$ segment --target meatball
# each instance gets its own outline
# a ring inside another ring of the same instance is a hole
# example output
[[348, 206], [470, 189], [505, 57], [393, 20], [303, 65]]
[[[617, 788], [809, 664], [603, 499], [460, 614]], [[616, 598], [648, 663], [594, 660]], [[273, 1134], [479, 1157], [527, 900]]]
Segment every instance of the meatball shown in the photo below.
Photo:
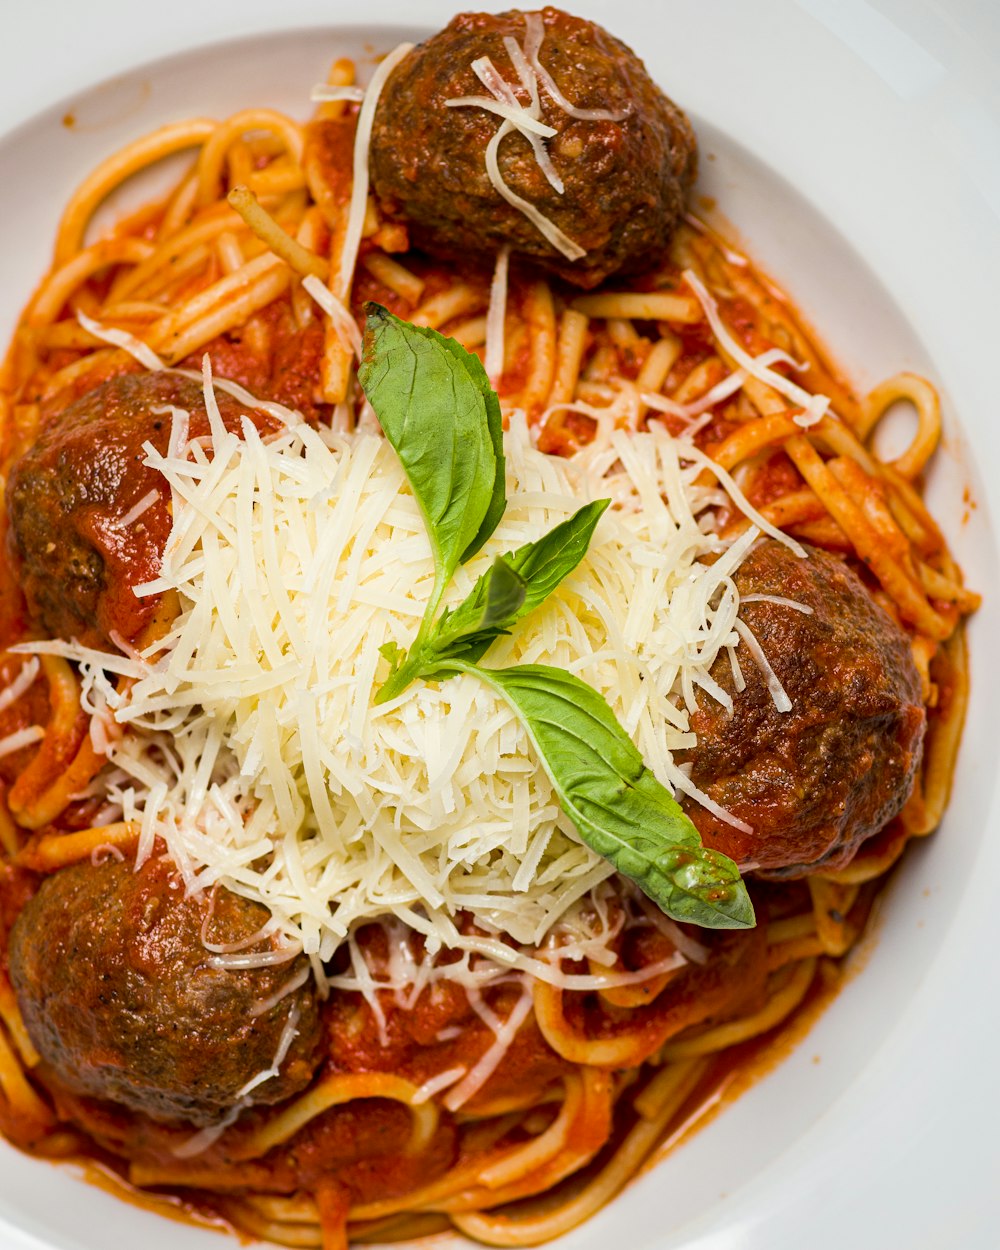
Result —
[[[307, 967], [304, 955], [276, 965], [236, 970], [215, 967], [202, 939], [203, 924], [212, 944], [236, 944], [254, 935], [269, 918], [268, 909], [222, 888], [211, 895], [188, 896], [169, 859], [153, 858], [137, 872], [130, 862], [73, 865], [47, 878], [13, 925], [9, 947], [11, 977], [29, 1036], [58, 1079], [74, 1092], [109, 1100], [156, 1119], [204, 1125], [218, 1120], [237, 1101], [243, 1086], [274, 1064], [294, 1012], [295, 1035], [277, 1073], [254, 1088], [250, 1097], [257, 1103], [275, 1103], [306, 1087], [318, 1062], [319, 1018], [312, 980], [283, 995]], [[249, 944], [248, 952], [266, 952], [276, 945], [272, 937]]]
[[[711, 675], [733, 697], [733, 713], [707, 698], [691, 721], [699, 745], [675, 758], [690, 764], [691, 781], [753, 830], [741, 832], [688, 799], [685, 808], [708, 844], [769, 878], [798, 878], [821, 866], [835, 870], [850, 861], [860, 845], [899, 813], [910, 794], [921, 757], [925, 722], [920, 683], [907, 637], [842, 561], [815, 549], [803, 560], [775, 541], [764, 540], [754, 548], [734, 577], [743, 601], [739, 614], [754, 634], [791, 701], [791, 711], [778, 712], [763, 674], [743, 643], [736, 651], [747, 688], [738, 693], [728, 655], [719, 656]], [[757, 594], [781, 597], [812, 609], [809, 615], [784, 603], [745, 600]]]
[[[188, 411], [190, 437], [208, 435], [209, 424], [201, 385], [173, 373], [119, 375], [80, 398], [45, 424], [36, 442], [11, 469], [6, 493], [13, 561], [32, 617], [52, 636], [77, 639], [89, 645], [105, 646], [117, 638], [132, 642], [155, 617], [160, 606], [158, 595], [138, 598], [130, 588], [156, 576], [170, 525], [169, 493], [160, 474], [144, 464], [146, 442], [165, 452], [171, 429], [171, 407]], [[226, 428], [239, 430], [241, 417], [249, 415], [262, 430], [266, 420], [221, 391], [216, 395]]]
[[441, 32], [413, 49], [389, 75], [376, 111], [370, 149], [371, 180], [383, 215], [406, 223], [413, 244], [447, 260], [481, 256], [509, 243], [513, 250], [578, 286], [591, 289], [613, 273], [650, 269], [665, 254], [696, 171], [696, 140], [686, 116], [652, 82], [638, 56], [596, 24], [548, 7], [540, 13], [545, 32], [537, 60], [574, 107], [620, 114], [620, 120], [591, 120], [571, 116], [553, 101], [543, 82], [539, 89], [542, 120], [558, 132], [546, 141], [553, 166], [565, 185], [562, 195], [550, 185], [525, 136], [512, 132], [499, 143], [498, 158], [502, 178], [512, 192], [529, 202], [587, 252], [580, 260], [570, 261], [546, 239], [524, 214], [501, 197], [486, 174], [486, 150], [503, 119], [479, 107], [446, 107], [446, 100], [486, 94], [471, 64], [488, 56], [523, 104], [530, 102], [503, 41], [510, 36], [525, 48], [526, 14], [460, 14]]

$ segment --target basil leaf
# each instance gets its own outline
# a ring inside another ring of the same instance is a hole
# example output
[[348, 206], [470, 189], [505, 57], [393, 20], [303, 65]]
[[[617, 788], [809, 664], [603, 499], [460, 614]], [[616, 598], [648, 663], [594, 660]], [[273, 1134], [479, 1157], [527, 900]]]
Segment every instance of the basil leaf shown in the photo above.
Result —
[[[479, 580], [486, 583], [485, 603], [479, 615], [475, 628], [479, 631], [505, 627], [506, 623], [516, 618], [524, 603], [527, 595], [527, 583], [503, 556], [495, 558], [491, 571]], [[454, 615], [459, 616], [460, 608]]]
[[[496, 529], [506, 509], [506, 480], [502, 417], [499, 398], [492, 388], [480, 360], [473, 354], [466, 352], [456, 342], [455, 346], [461, 354], [461, 362], [466, 368], [471, 381], [482, 393], [486, 410], [487, 424], [495, 458], [495, 469], [490, 503], [476, 536], [461, 555], [460, 562], [464, 564], [477, 553]], [[452, 339], [446, 339], [445, 343], [454, 343]]]
[[[456, 342], [427, 328], [414, 326], [397, 318], [380, 305], [369, 302], [359, 380], [389, 442], [397, 452], [426, 524], [435, 562], [435, 585], [411, 654], [416, 655], [428, 633], [443, 592], [459, 563], [474, 553], [493, 532], [506, 506], [500, 408], [479, 361]], [[407, 661], [398, 667], [378, 695], [380, 702], [400, 692], [416, 673]]]
[[749, 928], [755, 923], [752, 905], [736, 865], [725, 855], [702, 846], [698, 832], [668, 791], [656, 780], [603, 697], [585, 682], [563, 670], [543, 665], [526, 665], [494, 670], [450, 660], [437, 672], [472, 672], [497, 690], [511, 705], [523, 723], [567, 813], [585, 843], [639, 885], [670, 918], [712, 928]]
[[357, 376], [388, 440], [396, 450], [426, 522], [437, 565], [444, 570], [445, 585], [459, 563], [489, 536], [503, 511], [503, 459], [497, 457], [499, 412], [495, 396], [489, 408], [485, 400], [490, 388], [480, 363], [457, 343], [432, 330], [403, 322], [378, 304], [368, 304], [363, 357]]
[[[577, 566], [586, 554], [597, 523], [611, 500], [598, 500], [584, 506], [541, 538], [497, 559], [489, 571], [480, 578], [467, 598], [453, 610], [444, 614], [427, 638], [425, 663], [432, 664], [438, 659], [451, 656], [477, 662], [495, 639], [540, 605]], [[498, 579], [507, 587], [513, 574], [525, 587], [520, 599], [505, 616], [500, 607], [505, 601]]]

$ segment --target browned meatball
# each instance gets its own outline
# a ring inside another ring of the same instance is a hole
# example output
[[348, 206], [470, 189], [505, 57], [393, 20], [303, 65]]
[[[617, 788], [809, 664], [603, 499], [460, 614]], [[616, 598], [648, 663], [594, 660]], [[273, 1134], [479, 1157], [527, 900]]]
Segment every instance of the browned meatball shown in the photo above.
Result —
[[638, 56], [596, 24], [548, 7], [541, 12], [545, 31], [538, 58], [572, 106], [624, 114], [619, 121], [572, 118], [540, 87], [542, 121], [559, 132], [547, 141], [551, 162], [565, 185], [561, 195], [548, 182], [526, 137], [513, 132], [501, 141], [498, 154], [500, 173], [509, 188], [538, 209], [587, 252], [583, 258], [572, 262], [547, 241], [526, 216], [497, 193], [487, 174], [484, 154], [503, 119], [478, 107], [445, 107], [447, 99], [487, 94], [471, 63], [487, 56], [524, 104], [530, 102], [503, 42], [508, 35], [525, 46], [525, 13], [460, 14], [441, 32], [418, 46], [391, 72], [376, 110], [370, 155], [372, 182], [384, 215], [406, 222], [414, 245], [447, 259], [491, 255], [504, 244], [580, 287], [592, 288], [613, 273], [647, 270], [663, 256], [681, 214], [696, 168], [696, 140], [686, 117], [652, 82]]
[[[203, 946], [202, 929], [211, 905], [209, 895], [188, 896], [170, 861], [154, 857], [136, 873], [131, 862], [72, 865], [47, 878], [14, 924], [10, 942], [10, 973], [28, 1033], [46, 1063], [70, 1090], [124, 1105], [158, 1120], [182, 1120], [199, 1126], [218, 1120], [238, 1099], [242, 1087], [274, 1063], [292, 1012], [297, 1013], [296, 1034], [277, 1074], [253, 1088], [251, 1099], [269, 1105], [300, 1091], [309, 1081], [318, 1060], [319, 1018], [311, 980], [286, 995], [280, 992], [305, 968], [305, 956], [269, 967], [235, 970], [213, 967], [213, 955]], [[270, 916], [267, 909], [220, 887], [206, 930], [214, 945], [236, 943], [256, 933]], [[273, 949], [276, 939], [265, 937], [247, 948], [251, 953]]]
[[[118, 637], [134, 641], [159, 610], [159, 597], [136, 597], [130, 588], [156, 576], [170, 525], [169, 492], [160, 474], [144, 464], [146, 442], [165, 452], [171, 428], [170, 407], [188, 411], [190, 437], [200, 437], [210, 432], [201, 385], [171, 373], [119, 375], [80, 398], [45, 424], [34, 446], [11, 468], [7, 490], [12, 555], [30, 613], [49, 634], [101, 646]], [[226, 427], [239, 431], [241, 416], [248, 415], [263, 429], [267, 421], [221, 391], [216, 395]], [[138, 516], [131, 514], [151, 499]]]
[[760, 669], [742, 643], [737, 653], [747, 689], [737, 693], [728, 656], [719, 657], [711, 674], [734, 698], [733, 714], [706, 697], [692, 720], [699, 746], [677, 759], [691, 763], [691, 779], [717, 802], [752, 827], [753, 833], [740, 832], [689, 800], [684, 806], [707, 843], [770, 877], [800, 877], [820, 865], [834, 869], [849, 862], [862, 842], [898, 814], [910, 794], [921, 756], [925, 719], [920, 683], [907, 637], [842, 561], [815, 549], [803, 560], [778, 543], [766, 539], [757, 545], [734, 577], [742, 596], [768, 593], [811, 607], [809, 616], [785, 604], [744, 600], [739, 614], [753, 632], [792, 703], [790, 712], [778, 712]]

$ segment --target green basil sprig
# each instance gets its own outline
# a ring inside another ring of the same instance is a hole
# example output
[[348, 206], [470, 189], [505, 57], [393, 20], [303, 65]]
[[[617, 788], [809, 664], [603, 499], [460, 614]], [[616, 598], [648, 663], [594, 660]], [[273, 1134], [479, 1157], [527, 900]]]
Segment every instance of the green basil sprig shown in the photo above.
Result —
[[[368, 304], [363, 356], [357, 375], [387, 438], [398, 454], [426, 524], [435, 561], [435, 583], [412, 653], [417, 654], [432, 624], [443, 593], [458, 566], [477, 552], [494, 531], [506, 508], [502, 421], [499, 404], [479, 361], [456, 342], [429, 329], [408, 325], [377, 304]], [[380, 693], [380, 702], [395, 696], [417, 675], [415, 665], [408, 663], [396, 669]]]
[[755, 925], [752, 905], [735, 863], [721, 853], [702, 846], [698, 832], [667, 789], [657, 781], [602, 695], [577, 677], [553, 666], [527, 665], [488, 670], [478, 665], [492, 643], [542, 602], [582, 560], [608, 499], [590, 503], [538, 540], [497, 558], [460, 605], [437, 616], [441, 597], [457, 566], [476, 552], [494, 531], [506, 507], [500, 409], [479, 361], [451, 339], [401, 321], [379, 305], [369, 304], [360, 382], [402, 464], [427, 525], [435, 561], [435, 586], [415, 641], [405, 655], [393, 644], [382, 649], [392, 669], [376, 698], [379, 703], [398, 695], [416, 678], [431, 680], [469, 672], [490, 685], [514, 708], [582, 841], [641, 887], [669, 917], [711, 928], [746, 928]]

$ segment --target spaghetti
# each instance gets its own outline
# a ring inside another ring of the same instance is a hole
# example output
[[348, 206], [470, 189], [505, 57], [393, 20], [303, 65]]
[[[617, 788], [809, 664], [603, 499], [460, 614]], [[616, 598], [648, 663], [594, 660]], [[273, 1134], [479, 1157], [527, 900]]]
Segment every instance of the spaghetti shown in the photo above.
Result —
[[[107, 159], [74, 193], [59, 224], [53, 264], [16, 328], [1, 388], [4, 463], [8, 470], [71, 405], [111, 378], [162, 367], [201, 372], [202, 359], [260, 418], [263, 443], [290, 411], [348, 441], [369, 420], [356, 380], [356, 316], [374, 298], [413, 324], [438, 329], [485, 359], [508, 420], [546, 455], [603, 480], [643, 435], [677, 446], [672, 467], [708, 500], [697, 522], [726, 548], [764, 532], [824, 549], [845, 561], [909, 642], [928, 722], [922, 764], [906, 806], [853, 854], [816, 865], [799, 880], [750, 880], [761, 921], [756, 932], [707, 936], [667, 920], [646, 898], [588, 862], [535, 940], [516, 939], [469, 906], [453, 915], [454, 942], [442, 948], [411, 905], [406, 920], [368, 915], [312, 946], [305, 921], [274, 963], [308, 952], [312, 966], [259, 1007], [282, 1010], [311, 974], [325, 989], [320, 1065], [309, 1088], [269, 1108], [248, 1092], [207, 1129], [151, 1118], [71, 1090], [39, 1059], [6, 972], [0, 978], [0, 1128], [15, 1145], [51, 1158], [96, 1160], [132, 1187], [173, 1194], [245, 1232], [291, 1246], [407, 1238], [450, 1226], [490, 1245], [531, 1245], [565, 1233], [613, 1197], [664, 1141], [672, 1141], [791, 1019], [834, 986], [885, 877], [910, 840], [934, 830], [946, 806], [969, 686], [962, 618], [978, 606], [919, 492], [942, 430], [939, 402], [929, 382], [904, 373], [859, 400], [835, 373], [786, 300], [704, 224], [689, 217], [658, 270], [583, 296], [507, 254], [467, 270], [408, 250], [407, 228], [385, 214], [368, 187], [363, 141], [375, 115], [378, 90], [409, 50], [405, 45], [385, 60], [359, 108], [351, 63], [335, 61], [326, 98], [309, 124], [253, 107], [220, 122], [200, 118], [162, 128]], [[3, 617], [0, 832], [4, 934], [45, 877], [77, 864], [104, 870], [163, 849], [114, 752], [144, 730], [116, 720], [179, 613], [175, 587], [111, 659], [39, 639], [20, 608]], [[90, 243], [93, 212], [132, 175], [184, 150], [193, 162], [169, 194]], [[911, 444], [891, 462], [878, 458], [872, 443], [886, 411], [903, 399], [919, 414]], [[262, 938], [209, 943], [210, 914], [201, 933], [219, 967], [252, 967]], [[550, 832], [529, 850], [516, 889], [556, 868]], [[164, 501], [147, 493], [130, 504], [129, 525], [152, 519]], [[293, 1010], [272, 1067], [280, 1069], [298, 1021]], [[4, 566], [4, 602], [21, 603], [13, 568]], [[781, 595], [770, 599], [792, 613], [813, 610]], [[692, 746], [688, 720], [675, 726], [680, 749]]]

